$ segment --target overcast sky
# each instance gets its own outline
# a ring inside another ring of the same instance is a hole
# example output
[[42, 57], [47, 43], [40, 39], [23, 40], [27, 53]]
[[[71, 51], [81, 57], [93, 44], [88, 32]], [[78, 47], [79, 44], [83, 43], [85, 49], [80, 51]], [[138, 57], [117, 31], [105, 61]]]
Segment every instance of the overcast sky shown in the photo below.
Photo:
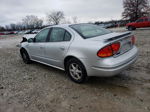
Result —
[[46, 14], [48, 11], [55, 10], [63, 10], [67, 18], [70, 18], [74, 16], [77, 16], [81, 23], [82, 22], [86, 22], [98, 20], [101, 21], [105, 21], [113, 19], [120, 19], [122, 11], [123, 11], [122, 0], [0, 0], [0, 25], [4, 25], [3, 26], [7, 24], [20, 22], [24, 16], [29, 15], [35, 15], [39, 17], [44, 19], [46, 18]]

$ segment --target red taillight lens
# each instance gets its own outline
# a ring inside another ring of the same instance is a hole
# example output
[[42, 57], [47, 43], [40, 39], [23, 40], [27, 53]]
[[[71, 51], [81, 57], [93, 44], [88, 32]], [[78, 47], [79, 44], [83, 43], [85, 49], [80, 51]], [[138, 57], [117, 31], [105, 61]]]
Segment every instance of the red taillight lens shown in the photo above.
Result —
[[135, 36], [132, 36], [131, 39], [132, 44], [134, 45], [135, 43]]
[[97, 54], [99, 57], [108, 57], [113, 55], [113, 52], [111, 46], [109, 46], [111, 45], [107, 46], [101, 49]]
[[115, 54], [119, 51], [120, 47], [120, 43], [113, 43], [115, 44], [111, 44], [112, 50], [113, 50], [113, 54]]
[[120, 43], [118, 42], [119, 43], [114, 43], [105, 47], [98, 51], [97, 56], [102, 57], [108, 57], [112, 56], [118, 52], [120, 48]]

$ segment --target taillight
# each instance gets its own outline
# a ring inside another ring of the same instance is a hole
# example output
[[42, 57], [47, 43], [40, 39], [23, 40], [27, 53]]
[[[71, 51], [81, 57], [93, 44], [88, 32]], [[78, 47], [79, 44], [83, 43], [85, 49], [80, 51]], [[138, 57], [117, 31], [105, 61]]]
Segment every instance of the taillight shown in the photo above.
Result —
[[115, 43], [111, 44], [111, 45], [113, 52], [113, 54], [115, 54], [119, 51], [120, 47], [120, 43]]
[[119, 51], [120, 47], [120, 43], [118, 42], [116, 43], [114, 43], [110, 45], [106, 46], [98, 51], [97, 56], [104, 58], [105, 57], [109, 57], [114, 55]]
[[132, 44], [134, 45], [135, 43], [135, 36], [132, 36], [131, 39]]

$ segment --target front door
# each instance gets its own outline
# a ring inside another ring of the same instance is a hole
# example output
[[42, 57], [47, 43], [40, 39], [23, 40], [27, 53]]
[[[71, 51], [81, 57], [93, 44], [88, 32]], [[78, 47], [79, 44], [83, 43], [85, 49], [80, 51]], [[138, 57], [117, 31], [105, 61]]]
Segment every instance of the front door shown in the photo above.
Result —
[[43, 30], [36, 35], [34, 39], [34, 42], [33, 43], [29, 43], [28, 47], [29, 53], [31, 57], [31, 59], [39, 61], [42, 61], [43, 63], [44, 59], [45, 52], [45, 48], [44, 44], [46, 43], [47, 37], [49, 33], [49, 29], [45, 29]]
[[49, 38], [48, 42], [45, 44], [46, 56], [48, 64], [59, 67], [61, 67], [62, 69], [63, 65], [63, 61], [65, 53], [67, 52], [71, 42], [71, 34], [69, 32], [62, 28], [61, 28], [56, 27], [52, 28]]

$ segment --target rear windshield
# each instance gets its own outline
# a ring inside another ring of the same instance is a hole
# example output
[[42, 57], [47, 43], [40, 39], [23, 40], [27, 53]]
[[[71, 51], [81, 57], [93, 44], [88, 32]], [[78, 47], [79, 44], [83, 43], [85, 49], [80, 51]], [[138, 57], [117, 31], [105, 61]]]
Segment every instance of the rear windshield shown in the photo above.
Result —
[[85, 38], [85, 39], [94, 37], [104, 35], [112, 32], [108, 30], [101, 27], [97, 25], [89, 24], [74, 24], [76, 25], [71, 25], [69, 26], [73, 29], [84, 38]]

